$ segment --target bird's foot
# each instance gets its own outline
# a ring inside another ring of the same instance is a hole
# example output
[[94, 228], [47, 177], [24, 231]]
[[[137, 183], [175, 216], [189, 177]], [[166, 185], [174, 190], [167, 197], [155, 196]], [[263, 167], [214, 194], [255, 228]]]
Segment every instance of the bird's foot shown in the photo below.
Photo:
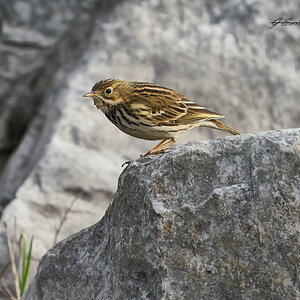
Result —
[[171, 148], [166, 148], [156, 151], [153, 152], [149, 151], [145, 154], [144, 155], [140, 155], [140, 158], [145, 157], [151, 155], [155, 155], [162, 154], [168, 152], [174, 148], [169, 147]]
[[140, 156], [140, 158], [145, 157], [150, 155], [154, 155], [163, 153], [165, 151], [163, 150], [155, 152], [147, 152], [147, 153], [143, 155], [142, 153]]

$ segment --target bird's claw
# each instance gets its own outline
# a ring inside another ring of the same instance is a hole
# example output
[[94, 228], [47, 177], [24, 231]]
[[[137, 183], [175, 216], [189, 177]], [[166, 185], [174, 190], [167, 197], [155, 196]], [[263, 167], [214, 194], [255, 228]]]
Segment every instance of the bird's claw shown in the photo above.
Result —
[[132, 161], [127, 161], [123, 163], [122, 166], [123, 168], [126, 164], [127, 166], [131, 164]]

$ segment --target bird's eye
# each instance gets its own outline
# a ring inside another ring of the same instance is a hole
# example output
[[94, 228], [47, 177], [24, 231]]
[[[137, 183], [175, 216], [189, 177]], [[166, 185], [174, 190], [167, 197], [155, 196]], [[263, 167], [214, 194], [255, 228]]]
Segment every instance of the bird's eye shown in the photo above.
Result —
[[106, 89], [105, 93], [107, 94], [111, 94], [112, 92], [112, 88], [110, 87]]

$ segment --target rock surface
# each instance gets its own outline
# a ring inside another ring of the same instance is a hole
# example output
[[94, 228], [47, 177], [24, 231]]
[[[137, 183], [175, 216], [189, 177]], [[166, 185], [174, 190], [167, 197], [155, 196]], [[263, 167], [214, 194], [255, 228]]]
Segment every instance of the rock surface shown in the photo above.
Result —
[[[270, 22], [281, 14], [291, 16], [300, 10], [300, 2], [286, 0], [283, 6], [280, 1], [230, 0], [183, 1], [179, 0], [117, 1], [24, 0], [14, 1], [0, 0], [1, 25], [0, 36], [0, 165], [0, 209], [1, 221], [9, 222], [9, 228], [16, 233], [15, 241], [21, 231], [28, 237], [35, 235], [32, 269], [47, 250], [56, 242], [99, 220], [116, 190], [117, 180], [123, 162], [137, 157], [151, 148], [151, 143], [129, 137], [119, 131], [89, 102], [83, 102], [81, 95], [89, 90], [96, 81], [103, 78], [114, 77], [130, 80], [152, 81], [178, 90], [198, 103], [227, 116], [226, 123], [244, 133], [300, 126], [299, 88], [300, 84], [299, 51], [300, 30], [296, 27], [276, 27], [270, 30]], [[226, 134], [210, 129], [193, 129], [178, 142], [224, 137]], [[4, 232], [0, 224], [0, 274], [9, 260]]]
[[[94, 18], [89, 18], [96, 1], [74, 1], [64, 0], [50, 3], [42, 0], [16, 1], [0, 1], [0, 65], [0, 95], [1, 99], [0, 106], [0, 156], [2, 160], [6, 153], [10, 153], [14, 150], [42, 103], [52, 90], [55, 79], [55, 75], [58, 70], [69, 68], [76, 61], [83, 50], [93, 26]], [[68, 55], [72, 48], [72, 55]]]
[[120, 176], [118, 188], [114, 199], [100, 222], [62, 241], [46, 253], [40, 264], [35, 278], [23, 299], [28, 300], [53, 299], [299, 299], [300, 293], [299, 264], [300, 242], [300, 129], [295, 129], [235, 137], [181, 146], [166, 154], [135, 160]]

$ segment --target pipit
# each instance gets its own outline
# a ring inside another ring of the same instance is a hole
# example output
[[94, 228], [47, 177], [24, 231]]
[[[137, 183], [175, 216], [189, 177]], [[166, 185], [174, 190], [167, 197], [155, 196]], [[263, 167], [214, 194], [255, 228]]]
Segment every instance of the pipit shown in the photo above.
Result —
[[162, 86], [146, 82], [128, 82], [117, 79], [106, 79], [98, 82], [93, 86], [92, 91], [82, 96], [85, 97], [92, 97], [94, 101], [95, 106], [103, 112], [110, 121], [122, 131], [134, 137], [147, 140], [161, 140], [155, 147], [148, 151], [145, 155], [162, 153], [166, 147], [176, 142], [180, 133], [198, 126], [204, 126], [226, 131], [234, 135], [240, 134], [218, 120], [224, 118], [224, 116], [209, 110], [193, 102], [178, 92]]

